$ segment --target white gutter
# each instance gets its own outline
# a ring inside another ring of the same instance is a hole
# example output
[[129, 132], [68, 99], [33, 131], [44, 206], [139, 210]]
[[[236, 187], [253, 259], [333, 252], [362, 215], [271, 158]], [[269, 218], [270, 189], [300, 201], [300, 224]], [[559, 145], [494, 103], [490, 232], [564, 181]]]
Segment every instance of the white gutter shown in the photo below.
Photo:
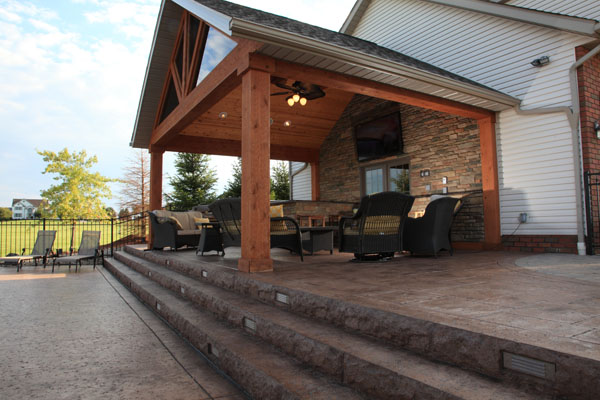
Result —
[[598, 38], [599, 23], [594, 20], [550, 13], [541, 11], [478, 0], [424, 0], [428, 2], [467, 10], [510, 19], [522, 22], [570, 32], [591, 37]]
[[579, 255], [586, 255], [585, 238], [584, 216], [583, 185], [583, 173], [580, 124], [580, 107], [577, 77], [577, 68], [589, 59], [600, 52], [600, 45], [598, 45], [584, 56], [571, 65], [569, 69], [570, 90], [572, 99], [572, 108], [566, 106], [562, 107], [540, 108], [523, 110], [519, 106], [515, 106], [515, 111], [521, 115], [534, 115], [554, 113], [566, 113], [571, 129], [571, 139], [573, 151], [573, 166], [575, 175], [576, 201], [577, 237], [577, 247]]
[[230, 25], [231, 33], [235, 36], [266, 43], [268, 43], [303, 52], [307, 52], [343, 62], [363, 68], [394, 75], [406, 76], [426, 84], [432, 84], [497, 103], [510, 107], [516, 106], [521, 100], [505, 94], [459, 81], [409, 66], [375, 56], [369, 55], [359, 51], [350, 49], [285, 31], [246, 21], [233, 18]]

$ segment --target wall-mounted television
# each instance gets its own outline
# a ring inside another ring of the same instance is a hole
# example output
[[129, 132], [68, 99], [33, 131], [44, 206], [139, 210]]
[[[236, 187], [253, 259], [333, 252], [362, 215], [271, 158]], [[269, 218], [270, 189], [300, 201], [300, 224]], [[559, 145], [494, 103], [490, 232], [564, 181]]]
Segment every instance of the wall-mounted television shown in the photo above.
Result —
[[356, 125], [354, 130], [358, 159], [360, 161], [379, 158], [402, 153], [403, 149], [402, 131], [400, 117], [400, 113], [397, 112], [381, 117]]

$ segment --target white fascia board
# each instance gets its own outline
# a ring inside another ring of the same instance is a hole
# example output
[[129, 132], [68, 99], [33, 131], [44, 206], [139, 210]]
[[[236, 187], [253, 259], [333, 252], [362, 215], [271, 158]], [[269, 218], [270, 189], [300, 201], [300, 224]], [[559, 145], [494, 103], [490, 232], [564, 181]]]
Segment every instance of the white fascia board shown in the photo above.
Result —
[[569, 16], [554, 14], [541, 11], [512, 6], [508, 5], [477, 0], [423, 0], [428, 2], [467, 10], [486, 14], [518, 21], [542, 26], [596, 38], [600, 37], [598, 32], [600, 25], [597, 21], [593, 20]]
[[357, 0], [345, 21], [340, 29], [340, 33], [348, 34], [348, 32], [354, 30], [360, 19], [364, 13], [365, 10], [368, 6], [371, 0]]
[[230, 23], [232, 35], [261, 42], [280, 46], [290, 49], [322, 56], [344, 62], [359, 67], [394, 75], [407, 76], [411, 78], [428, 84], [432, 84], [502, 104], [511, 107], [520, 104], [520, 100], [509, 95], [455, 80], [395, 62], [353, 50], [285, 31], [233, 18]]
[[231, 17], [216, 11], [193, 0], [171, 0], [198, 17], [225, 34], [231, 37], [230, 24]]

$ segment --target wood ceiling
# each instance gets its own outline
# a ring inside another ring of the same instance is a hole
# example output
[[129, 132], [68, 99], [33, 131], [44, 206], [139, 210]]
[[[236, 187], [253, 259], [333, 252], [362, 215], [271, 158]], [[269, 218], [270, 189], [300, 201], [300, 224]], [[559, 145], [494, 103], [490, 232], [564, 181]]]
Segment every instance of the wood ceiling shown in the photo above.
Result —
[[[291, 108], [286, 101], [286, 95], [271, 96], [271, 117], [273, 121], [271, 128], [271, 145], [315, 150], [317, 154], [321, 145], [340, 117], [345, 108], [354, 94], [324, 87], [325, 97], [309, 101], [304, 107], [297, 103]], [[239, 86], [181, 131], [180, 135], [185, 136], [187, 141], [193, 143], [196, 138], [216, 139], [241, 142], [241, 86]], [[283, 89], [271, 84], [271, 93], [278, 93]], [[227, 118], [219, 118], [219, 114], [223, 112], [227, 113]], [[284, 121], [291, 121], [291, 126], [284, 126]]]

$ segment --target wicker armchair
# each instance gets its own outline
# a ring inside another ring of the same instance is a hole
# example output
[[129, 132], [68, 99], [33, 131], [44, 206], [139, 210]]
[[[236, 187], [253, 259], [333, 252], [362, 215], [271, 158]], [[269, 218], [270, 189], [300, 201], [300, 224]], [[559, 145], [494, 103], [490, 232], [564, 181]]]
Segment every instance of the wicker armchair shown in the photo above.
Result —
[[357, 212], [353, 217], [342, 217], [339, 224], [340, 252], [353, 252], [358, 260], [363, 260], [374, 254], [378, 257], [391, 257], [396, 252], [402, 251], [403, 226], [414, 201], [412, 196], [394, 192], [383, 192], [363, 197]]
[[437, 253], [442, 250], [448, 250], [452, 256], [453, 250], [450, 238], [450, 230], [454, 216], [458, 208], [460, 200], [452, 197], [443, 197], [430, 202], [426, 208], [423, 217], [414, 219], [408, 218], [404, 227], [404, 237], [403, 242], [404, 250], [414, 253], [427, 254], [432, 254], [437, 257]]
[[[217, 220], [219, 224], [222, 238], [223, 247], [237, 246], [241, 246], [241, 200], [238, 198], [229, 198], [216, 201], [209, 206], [210, 211]], [[283, 248], [298, 253], [303, 262], [303, 255], [300, 229], [297, 221], [289, 217], [275, 217], [270, 219], [271, 223], [270, 248]]]

